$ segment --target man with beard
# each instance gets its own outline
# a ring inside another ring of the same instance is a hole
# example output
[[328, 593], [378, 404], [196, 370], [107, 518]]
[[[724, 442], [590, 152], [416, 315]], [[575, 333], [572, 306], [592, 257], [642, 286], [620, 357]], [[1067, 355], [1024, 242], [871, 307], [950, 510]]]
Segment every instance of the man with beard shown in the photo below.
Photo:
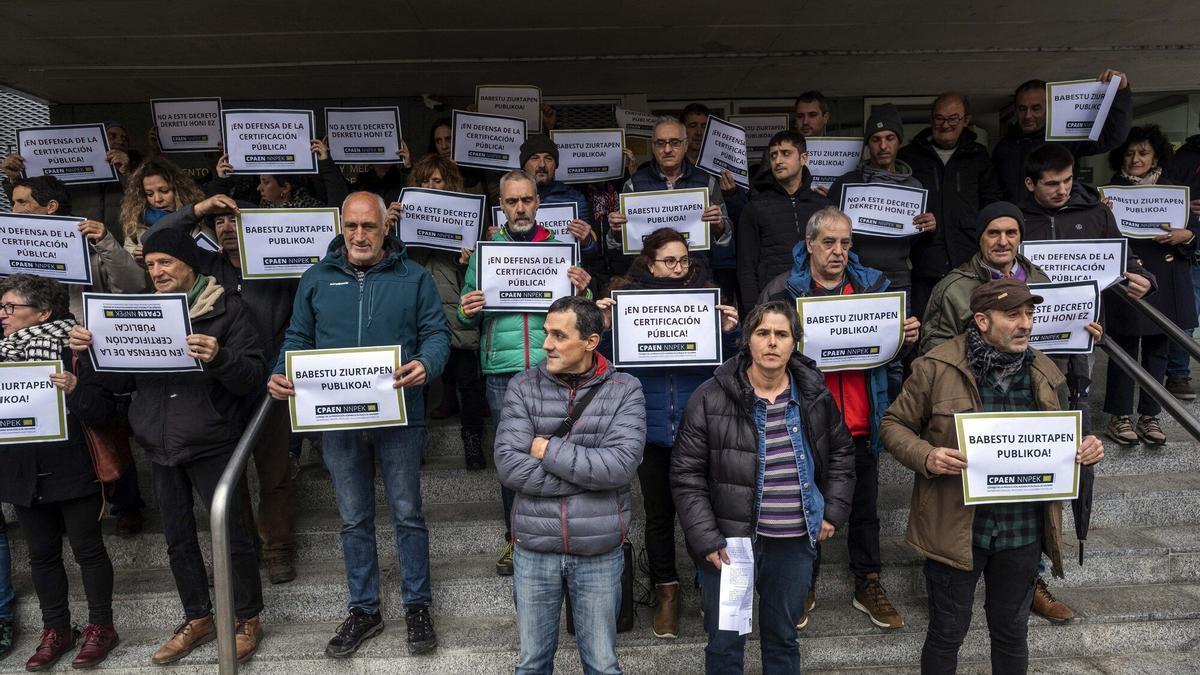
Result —
[[581, 256], [589, 257], [599, 250], [591, 224], [592, 220], [590, 205], [580, 191], [556, 179], [556, 172], [559, 160], [559, 151], [554, 141], [547, 136], [539, 134], [529, 137], [522, 145], [520, 151], [520, 163], [525, 172], [534, 177], [537, 187], [539, 205], [570, 203], [576, 204], [577, 216], [568, 226], [568, 230], [579, 244]]
[[827, 99], [820, 91], [810, 90], [801, 94], [796, 98], [794, 106], [795, 110], [794, 121], [795, 130], [799, 132], [804, 138], [827, 136], [827, 126], [831, 119], [831, 115]]

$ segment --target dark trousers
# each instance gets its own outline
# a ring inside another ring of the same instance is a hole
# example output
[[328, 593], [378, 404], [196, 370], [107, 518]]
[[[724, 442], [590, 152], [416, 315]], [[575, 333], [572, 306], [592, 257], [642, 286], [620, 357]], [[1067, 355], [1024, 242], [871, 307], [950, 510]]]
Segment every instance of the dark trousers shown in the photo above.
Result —
[[991, 671], [1008, 675], [1026, 673], [1028, 666], [1028, 619], [1041, 549], [1041, 541], [1020, 548], [991, 552], [978, 548], [973, 549], [973, 568], [969, 573], [929, 559], [924, 564], [929, 607], [929, 623], [921, 657], [921, 672], [926, 675], [956, 672], [960, 647], [970, 627], [975, 589], [982, 574], [985, 584], [985, 609], [991, 644]]
[[[1164, 382], [1166, 371], [1169, 340], [1165, 335], [1129, 336], [1108, 335], [1105, 339], [1112, 339], [1133, 358], [1138, 359], [1140, 346], [1140, 364], [1157, 382]], [[1107, 371], [1104, 412], [1115, 415], [1130, 415], [1133, 410], [1134, 381], [1110, 360]], [[1156, 416], [1161, 413], [1161, 405], [1143, 389], [1138, 398], [1137, 412], [1141, 415]]]
[[[194, 491], [206, 508], [211, 508], [214, 491], [229, 458], [230, 453], [196, 459], [177, 466], [152, 465], [172, 574], [188, 621], [208, 616], [212, 610], [207, 575], [197, 536], [197, 524], [193, 513]], [[236, 619], [243, 620], [257, 616], [263, 608], [262, 591], [254, 543], [243, 510], [250, 508], [243, 500], [241, 490], [234, 489], [228, 520]]]
[[442, 374], [443, 386], [443, 397], [458, 397], [462, 433], [482, 434], [485, 406], [488, 405], [484, 395], [484, 386], [480, 368], [480, 359], [478, 350], [451, 348], [449, 358]]
[[292, 522], [292, 485], [289, 447], [291, 436], [288, 403], [277, 401], [272, 404], [253, 454], [259, 485], [259, 506], [257, 514], [257, 533], [262, 542], [263, 557], [269, 559], [292, 559], [295, 549]]
[[146, 506], [140, 492], [136, 466], [134, 462], [130, 462], [119, 478], [111, 484], [109, 495], [109, 502], [111, 506], [111, 513], [115, 515], [127, 512], [139, 512]]
[[[878, 484], [878, 461], [871, 448], [869, 436], [855, 436], [854, 440], [856, 480], [848, 526], [847, 538], [850, 566], [857, 583], [861, 583], [867, 574], [881, 572], [880, 536], [880, 524], [877, 508]], [[818, 547], [818, 556], [813, 566], [813, 588], [815, 588], [821, 562]]]
[[651, 581], [655, 584], [678, 582], [678, 574], [676, 569], [675, 526], [676, 511], [669, 484], [671, 448], [653, 444], [646, 444], [642, 462], [637, 469], [642, 492], [645, 515], [645, 533], [644, 540], [650, 572]]
[[15, 510], [28, 546], [32, 581], [39, 600], [44, 628], [63, 629], [71, 626], [68, 596], [68, 581], [62, 554], [64, 533], [69, 541], [75, 561], [79, 565], [88, 605], [88, 623], [112, 625], [113, 568], [102, 539], [99, 516], [102, 505], [101, 495], [97, 493], [76, 499], [26, 507], [16, 506]]
[[[740, 291], [740, 287], [736, 269], [721, 268], [712, 270], [712, 280], [719, 287], [722, 303], [736, 307], [739, 305]], [[750, 308], [744, 308], [743, 311], [748, 312]]]
[[[796, 626], [804, 613], [806, 598], [810, 588], [811, 570], [815, 552], [808, 537], [774, 538], [758, 536], [755, 542], [755, 583], [759, 598], [758, 628], [761, 639], [762, 673], [768, 675], [801, 673]], [[704, 612], [704, 626], [709, 639], [704, 653], [706, 671], [709, 675], [743, 673], [746, 636], [730, 631], [719, 630], [719, 593], [721, 573], [709, 563], [701, 561], [697, 566]]]

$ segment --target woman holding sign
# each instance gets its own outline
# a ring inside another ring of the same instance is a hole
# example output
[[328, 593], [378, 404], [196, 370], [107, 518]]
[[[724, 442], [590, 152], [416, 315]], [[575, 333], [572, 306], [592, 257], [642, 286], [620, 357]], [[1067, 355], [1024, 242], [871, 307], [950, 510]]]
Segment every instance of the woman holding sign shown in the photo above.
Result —
[[[1196, 235], [1200, 230], [1200, 220], [1188, 213], [1188, 228], [1171, 229], [1167, 224], [1162, 225], [1163, 233], [1152, 238], [1128, 238], [1131, 253], [1155, 276], [1158, 286], [1157, 292], [1147, 296], [1145, 300], [1188, 333], [1198, 325], [1196, 305], [1191, 276], [1191, 260], [1196, 251]], [[1140, 441], [1150, 445], [1164, 445], [1167, 439], [1159, 421], [1161, 405], [1143, 390], [1138, 401], [1136, 422], [1132, 420], [1134, 383], [1126, 373], [1110, 361], [1108, 365], [1104, 409], [1111, 417], [1106, 433], [1120, 445], [1135, 445]], [[1126, 142], [1109, 154], [1109, 162], [1116, 173], [1111, 182], [1114, 186], [1173, 184], [1162, 177], [1162, 168], [1172, 155], [1172, 146], [1156, 125], [1132, 128]], [[1126, 303], [1114, 302], [1107, 306], [1109, 331], [1119, 346], [1135, 358], [1140, 350], [1140, 363], [1158, 382], [1162, 382], [1166, 374], [1170, 340], [1156, 325]]]
[[[661, 638], [677, 638], [679, 628], [679, 578], [675, 562], [675, 506], [671, 496], [669, 478], [671, 451], [689, 398], [704, 381], [712, 377], [715, 368], [709, 366], [641, 368], [629, 371], [641, 381], [646, 400], [647, 432], [643, 460], [638, 470], [646, 514], [644, 541], [657, 600], [657, 608], [653, 623], [654, 636]], [[655, 231], [645, 239], [642, 251], [633, 261], [627, 275], [614, 278], [609, 290], [655, 290], [715, 288], [704, 258], [689, 255], [686, 236], [671, 228], [663, 228]], [[736, 350], [738, 314], [734, 306], [716, 305], [722, 317], [723, 354], [732, 355]], [[614, 301], [607, 297], [596, 302], [605, 314], [606, 330], [601, 349], [611, 348], [612, 309]]]
[[[349, 193], [348, 185], [338, 166], [330, 159], [328, 145], [322, 139], [314, 139], [310, 141], [310, 150], [317, 155], [317, 170], [321, 180], [320, 189], [314, 188], [310, 180], [303, 175], [279, 174], [258, 174], [256, 188], [262, 208], [313, 208], [329, 206], [339, 207]], [[224, 194], [239, 198], [248, 198], [243, 195], [228, 156], [223, 154], [218, 160], [215, 169], [215, 178], [204, 187], [208, 194]]]
[[[166, 159], [155, 158], [142, 163], [130, 177], [121, 202], [120, 219], [125, 239], [125, 247], [139, 263], [143, 263], [141, 238], [150, 227], [163, 217], [177, 210], [183, 205], [196, 203], [204, 199], [204, 194], [197, 184], [180, 168]], [[197, 225], [190, 234], [194, 238], [203, 233], [212, 242], [216, 241], [214, 233], [208, 228]]]
[[[97, 479], [83, 426], [102, 426], [125, 413], [112, 392], [128, 390], [127, 376], [95, 373], [86, 359], [75, 362], [67, 346], [69, 330], [76, 323], [69, 311], [68, 288], [53, 279], [18, 274], [0, 281], [0, 321], [3, 325], [3, 339], [0, 343], [0, 362], [51, 361], [65, 364], [61, 371], [48, 377], [65, 398], [66, 439], [41, 442], [10, 440], [0, 444], [0, 502], [13, 503], [27, 543], [31, 576], [41, 609], [43, 628], [39, 645], [26, 664], [28, 671], [49, 668], [82, 639], [81, 647], [72, 664], [76, 668], [96, 666], [120, 643], [112, 621], [113, 568], [102, 539], [99, 516], [103, 510], [102, 485]], [[88, 605], [88, 623], [81, 636], [73, 630], [69, 607], [68, 585], [62, 552], [64, 534], [69, 541], [82, 578]], [[15, 398], [40, 383], [5, 376], [4, 392]]]

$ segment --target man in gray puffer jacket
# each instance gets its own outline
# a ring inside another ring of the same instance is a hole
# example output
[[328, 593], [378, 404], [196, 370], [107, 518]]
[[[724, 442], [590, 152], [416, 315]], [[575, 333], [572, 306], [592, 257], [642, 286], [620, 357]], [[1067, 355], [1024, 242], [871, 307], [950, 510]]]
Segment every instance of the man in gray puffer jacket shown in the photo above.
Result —
[[615, 652], [617, 615], [624, 561], [621, 545], [632, 521], [630, 485], [642, 457], [646, 428], [644, 399], [640, 382], [628, 374], [614, 371], [607, 360], [596, 351], [603, 328], [602, 314], [592, 301], [576, 296], [560, 298], [551, 306], [545, 320], [545, 361], [513, 378], [509, 385], [495, 441], [495, 463], [500, 481], [516, 493], [512, 516], [514, 544], [514, 595], [521, 646], [516, 673], [552, 672], [564, 582], [570, 597], [582, 665], [588, 673], [621, 673]]

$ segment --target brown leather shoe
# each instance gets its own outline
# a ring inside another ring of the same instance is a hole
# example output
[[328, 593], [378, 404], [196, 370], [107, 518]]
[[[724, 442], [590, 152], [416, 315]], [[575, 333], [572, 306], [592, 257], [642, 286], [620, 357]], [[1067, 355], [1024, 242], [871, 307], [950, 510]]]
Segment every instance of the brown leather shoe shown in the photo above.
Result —
[[802, 630], [807, 626], [812, 612], [815, 608], [816, 603], [815, 598], [815, 591], [810, 590], [807, 596], [806, 600], [804, 613], [800, 621], [796, 626], [796, 630]]
[[653, 632], [656, 638], [676, 639], [679, 631], [679, 623], [680, 609], [678, 601], [679, 583], [670, 584], [656, 584], [655, 589], [658, 603], [653, 622]]
[[82, 644], [71, 665], [76, 669], [82, 669], [91, 668], [103, 662], [112, 650], [120, 643], [120, 639], [113, 625], [88, 624], [82, 631]]
[[74, 647], [78, 633], [71, 628], [43, 628], [40, 642], [34, 654], [26, 663], [25, 667], [27, 671], [34, 672], [49, 669], [66, 653]]
[[870, 573], [860, 582], [856, 582], [856, 589], [852, 601], [853, 607], [867, 614], [873, 624], [881, 628], [890, 629], [897, 629], [904, 626], [903, 619], [891, 603], [888, 598], [877, 573]]
[[236, 657], [239, 663], [244, 663], [250, 659], [256, 651], [263, 635], [263, 631], [259, 617], [255, 616], [253, 618], [238, 622], [235, 631]]
[[1064, 624], [1070, 622], [1074, 617], [1074, 612], [1070, 607], [1059, 601], [1049, 591], [1045, 581], [1040, 576], [1035, 583], [1031, 611], [1055, 624]]
[[158, 665], [165, 665], [179, 660], [191, 653], [196, 648], [211, 641], [216, 637], [213, 617], [209, 615], [202, 618], [186, 621], [176, 628], [174, 635], [152, 655], [152, 661]]

